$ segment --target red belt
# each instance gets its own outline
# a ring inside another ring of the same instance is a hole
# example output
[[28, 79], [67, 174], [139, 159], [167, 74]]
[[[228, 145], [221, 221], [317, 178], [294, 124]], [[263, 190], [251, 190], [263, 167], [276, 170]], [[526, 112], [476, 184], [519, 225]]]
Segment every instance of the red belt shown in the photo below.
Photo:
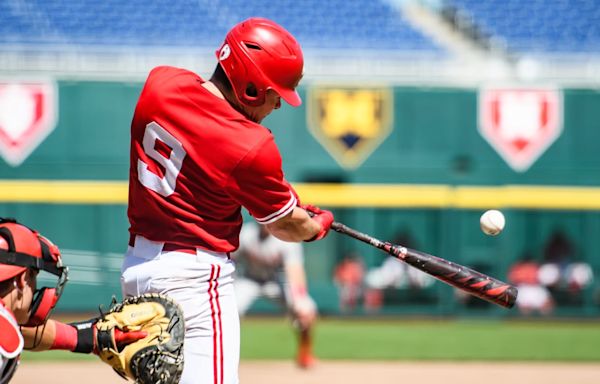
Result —
[[[180, 252], [192, 254], [196, 255], [197, 253], [197, 249], [196, 247], [188, 246], [172, 243], [164, 243], [162, 250], [164, 252]], [[135, 235], [131, 234], [129, 240], [129, 246], [135, 247]]]

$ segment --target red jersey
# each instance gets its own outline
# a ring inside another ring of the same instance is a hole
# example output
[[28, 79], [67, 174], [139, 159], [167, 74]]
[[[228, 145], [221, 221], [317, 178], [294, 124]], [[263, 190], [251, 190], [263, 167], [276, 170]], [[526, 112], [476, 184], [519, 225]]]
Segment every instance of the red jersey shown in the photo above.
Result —
[[241, 210], [242, 205], [261, 224], [271, 223], [293, 211], [297, 201], [283, 175], [281, 157], [270, 130], [249, 120], [226, 101], [216, 96], [202, 86], [205, 81], [191, 71], [170, 67], [157, 67], [150, 72], [138, 101], [131, 126], [131, 147], [128, 213], [131, 233], [141, 235], [151, 240], [191, 246], [218, 252], [231, 252], [237, 248], [242, 221]]

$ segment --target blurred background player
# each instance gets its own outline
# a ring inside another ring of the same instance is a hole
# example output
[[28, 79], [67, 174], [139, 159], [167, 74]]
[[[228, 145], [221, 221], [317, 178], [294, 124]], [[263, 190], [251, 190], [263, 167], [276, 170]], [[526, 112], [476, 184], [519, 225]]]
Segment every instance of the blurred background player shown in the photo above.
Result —
[[165, 66], [155, 68], [150, 72], [138, 101], [131, 125], [131, 148], [128, 215], [131, 235], [122, 270], [123, 296], [157, 292], [171, 296], [183, 307], [186, 329], [184, 368], [180, 383], [185, 384], [238, 384], [239, 346], [239, 317], [233, 289], [234, 264], [229, 254], [237, 249], [242, 221], [241, 208], [245, 207], [257, 222], [266, 226], [270, 233], [283, 240], [294, 242], [319, 240], [326, 236], [333, 220], [332, 213], [312, 206], [301, 207], [296, 193], [284, 177], [281, 156], [270, 130], [260, 124], [273, 110], [281, 108], [281, 98], [295, 108], [302, 103], [296, 88], [303, 74], [303, 55], [300, 46], [292, 35], [280, 25], [264, 18], [250, 18], [236, 25], [228, 32], [223, 43], [216, 53], [218, 63], [210, 80], [205, 80], [191, 71]]
[[[61, 296], [64, 287], [68, 279], [68, 268], [63, 265], [58, 247], [46, 238], [12, 219], [0, 218], [0, 384], [8, 383], [16, 370], [19, 357], [23, 349], [39, 351], [51, 349], [59, 349], [85, 353], [93, 352], [95, 345], [94, 319], [71, 325], [48, 319], [51, 313]], [[55, 288], [43, 287], [37, 290], [37, 277], [41, 270], [56, 276], [58, 280]], [[146, 332], [116, 332], [115, 338], [118, 345], [123, 345], [144, 337]]]
[[[372, 313], [380, 310], [384, 304], [385, 294], [386, 290], [391, 289], [402, 289], [406, 288], [416, 290], [425, 289], [431, 286], [435, 281], [433, 277], [393, 257], [386, 257], [379, 266], [375, 266], [366, 272], [364, 280], [364, 305], [365, 311]], [[398, 244], [415, 249], [420, 249], [408, 231], [400, 231], [395, 237], [393, 243]]]
[[369, 270], [365, 273], [364, 290], [364, 307], [367, 312], [376, 312], [380, 310], [384, 303], [386, 289], [402, 289], [406, 288], [413, 289], [425, 289], [431, 286], [435, 281], [433, 277], [393, 257], [386, 257], [380, 265]]
[[244, 315], [257, 298], [262, 296], [275, 301], [286, 307], [292, 318], [294, 327], [298, 330], [298, 349], [296, 359], [298, 366], [305, 368], [311, 368], [316, 362], [312, 349], [311, 329], [316, 319], [317, 309], [315, 302], [308, 294], [304, 264], [303, 248], [301, 244], [281, 241], [269, 233], [266, 227], [252, 223], [246, 223], [241, 230], [239, 250], [233, 255], [236, 262], [237, 275], [234, 285], [238, 308], [240, 315]]
[[540, 264], [533, 256], [530, 252], [525, 252], [522, 258], [509, 267], [508, 274], [508, 281], [516, 286], [519, 290], [519, 294], [517, 298], [516, 305], [520, 312], [525, 315], [529, 315], [533, 313], [538, 313], [543, 315], [547, 315], [551, 314], [555, 307], [555, 303], [550, 292], [547, 287], [540, 282]]
[[549, 292], [557, 306], [581, 306], [583, 303], [583, 293], [593, 284], [594, 278], [594, 273], [589, 263], [579, 259], [578, 250], [574, 240], [563, 230], [555, 228], [549, 235], [542, 249], [542, 259], [539, 268], [538, 277], [540, 285], [544, 286]]
[[334, 267], [333, 279], [338, 290], [339, 302], [339, 310], [344, 313], [353, 311], [356, 307], [363, 294], [363, 280], [365, 271], [365, 267], [361, 257], [357, 252], [352, 251], [345, 254], [341, 261]]

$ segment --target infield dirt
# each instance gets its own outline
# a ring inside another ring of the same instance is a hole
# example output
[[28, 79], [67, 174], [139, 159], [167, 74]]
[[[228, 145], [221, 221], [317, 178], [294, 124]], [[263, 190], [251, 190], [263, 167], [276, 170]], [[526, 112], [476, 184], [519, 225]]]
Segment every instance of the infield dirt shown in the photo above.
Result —
[[[300, 370], [290, 362], [252, 361], [242, 361], [240, 369], [240, 384], [263, 384], [267, 383], [286, 384], [396, 384], [400, 383], [413, 384], [508, 384], [600, 384], [600, 363], [524, 363], [430, 362], [383, 362], [323, 361], [312, 370]], [[11, 384], [91, 384], [126, 383], [101, 362], [72, 362], [66, 363], [29, 362], [21, 364]]]

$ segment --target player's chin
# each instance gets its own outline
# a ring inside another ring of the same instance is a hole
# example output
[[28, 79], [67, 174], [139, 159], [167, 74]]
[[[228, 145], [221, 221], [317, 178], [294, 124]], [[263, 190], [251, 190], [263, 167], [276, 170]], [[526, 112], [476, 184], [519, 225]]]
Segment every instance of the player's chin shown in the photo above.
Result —
[[271, 108], [271, 110], [267, 112], [263, 110], [258, 112], [259, 113], [251, 113], [249, 117], [250, 119], [251, 120], [256, 123], [261, 124], [264, 119], [271, 114], [273, 110]]
[[245, 113], [244, 113], [247, 118], [253, 122], [259, 124], [263, 121], [266, 116], [259, 114], [253, 111], [245, 111]]

